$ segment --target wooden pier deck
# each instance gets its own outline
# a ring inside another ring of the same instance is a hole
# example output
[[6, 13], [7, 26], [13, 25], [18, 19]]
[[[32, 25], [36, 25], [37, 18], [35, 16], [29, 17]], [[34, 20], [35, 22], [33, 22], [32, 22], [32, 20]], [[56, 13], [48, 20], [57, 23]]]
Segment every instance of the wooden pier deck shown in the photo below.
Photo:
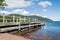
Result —
[[12, 22], [6, 22], [4, 23], [0, 23], [0, 33], [5, 32], [16, 31], [20, 30], [19, 31], [27, 29], [25, 28], [29, 29], [34, 28], [40, 26], [45, 25], [38, 22], [29, 22], [31, 23], [27, 22], [22, 23]]

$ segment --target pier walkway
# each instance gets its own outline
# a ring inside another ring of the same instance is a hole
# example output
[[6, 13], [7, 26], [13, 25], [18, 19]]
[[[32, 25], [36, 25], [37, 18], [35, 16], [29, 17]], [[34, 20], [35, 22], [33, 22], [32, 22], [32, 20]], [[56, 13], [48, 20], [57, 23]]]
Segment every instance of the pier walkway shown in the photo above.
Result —
[[[45, 24], [41, 22], [36, 18], [32, 18], [32, 20], [29, 16], [28, 20], [26, 17], [21, 18], [23, 17], [10, 16], [6, 16], [4, 14], [2, 18], [0, 18], [0, 20], [3, 22], [0, 22], [0, 33], [5, 32], [16, 31], [20, 31], [24, 30], [28, 29], [26, 30], [32, 29], [38, 27], [42, 25], [43, 25]], [[9, 18], [6, 18], [7, 17]]]
[[35, 22], [26, 23], [28, 22], [22, 23], [10, 22], [6, 22], [4, 23], [0, 22], [0, 32], [6, 32], [15, 31], [19, 30], [19, 31], [27, 29], [31, 29], [36, 27], [44, 25], [45, 24], [42, 24], [38, 22], [35, 23]]

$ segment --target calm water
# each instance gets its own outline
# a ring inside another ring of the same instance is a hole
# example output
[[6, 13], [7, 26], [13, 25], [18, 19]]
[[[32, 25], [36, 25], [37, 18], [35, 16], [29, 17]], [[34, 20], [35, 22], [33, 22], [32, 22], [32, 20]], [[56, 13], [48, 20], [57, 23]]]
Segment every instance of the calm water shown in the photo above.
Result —
[[29, 37], [27, 34], [27, 38], [28, 37], [35, 40], [60, 40], [60, 22], [49, 22], [45, 23], [45, 26], [43, 27], [40, 28], [42, 29], [38, 29], [38, 30], [33, 32], [29, 34]]

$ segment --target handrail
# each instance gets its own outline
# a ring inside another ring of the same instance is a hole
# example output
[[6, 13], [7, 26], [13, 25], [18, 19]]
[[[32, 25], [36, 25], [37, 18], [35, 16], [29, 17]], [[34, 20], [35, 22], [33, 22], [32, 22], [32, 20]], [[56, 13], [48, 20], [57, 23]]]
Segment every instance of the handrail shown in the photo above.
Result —
[[1, 22], [10, 22], [8, 21], [13, 22], [39, 22], [39, 20], [35, 18], [36, 19], [33, 18], [32, 20], [29, 16], [28, 20], [26, 17], [22, 17], [12, 16], [2, 16], [0, 19], [1, 20], [3, 21]]

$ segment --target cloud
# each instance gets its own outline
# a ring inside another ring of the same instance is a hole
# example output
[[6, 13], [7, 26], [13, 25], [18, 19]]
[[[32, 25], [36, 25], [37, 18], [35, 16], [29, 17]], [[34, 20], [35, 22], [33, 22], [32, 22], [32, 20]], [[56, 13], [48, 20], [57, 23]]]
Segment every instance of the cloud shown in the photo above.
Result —
[[10, 13], [19, 14], [24, 15], [28, 15], [30, 12], [27, 11], [22, 9], [17, 9], [15, 10], [14, 10]]
[[12, 14], [12, 13], [17, 14], [22, 13], [24, 11], [21, 9], [15, 9], [17, 10], [9, 11], [1, 11], [0, 13], [2, 13], [0, 14], [5, 13], [5, 15]]
[[29, 15], [33, 15], [40, 16], [40, 14], [36, 14], [32, 13]]
[[41, 16], [46, 18], [48, 17], [46, 16]]
[[32, 15], [36, 15], [34, 14], [29, 14]]
[[0, 11], [0, 13], [2, 16], [4, 12], [5, 15], [12, 13], [11, 12], [5, 11]]
[[7, 7], [10, 8], [19, 8], [29, 6], [33, 3], [31, 1], [19, 0], [5, 0], [8, 5]]
[[40, 1], [38, 0], [30, 0], [33, 1]]
[[47, 12], [47, 9], [44, 9], [41, 11], [46, 12]]
[[0, 13], [9, 13], [6, 11], [1, 11]]
[[27, 11], [22, 9], [17, 9], [10, 12], [6, 11], [1, 11], [1, 14], [4, 13], [7, 15], [10, 14], [17, 14], [26, 15], [30, 15], [30, 12]]
[[29, 16], [30, 12], [26, 11], [22, 11], [24, 12], [21, 14], [26, 15], [28, 14]]
[[18, 14], [23, 12], [23, 10], [21, 9], [17, 9], [15, 10], [14, 10], [10, 13]]
[[44, 8], [47, 8], [48, 6], [52, 6], [52, 3], [49, 1], [42, 1], [38, 4]]

